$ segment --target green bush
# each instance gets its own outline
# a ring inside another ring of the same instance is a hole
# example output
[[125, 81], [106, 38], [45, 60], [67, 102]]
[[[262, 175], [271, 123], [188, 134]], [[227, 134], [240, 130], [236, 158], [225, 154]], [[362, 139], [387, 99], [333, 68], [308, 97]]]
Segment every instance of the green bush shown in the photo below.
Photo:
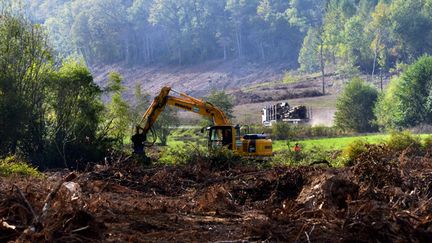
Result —
[[26, 175], [30, 176], [34, 176], [38, 177], [42, 175], [37, 169], [31, 166], [30, 165], [14, 156], [10, 156], [0, 160], [0, 176], [8, 176], [14, 174]]
[[301, 79], [298, 77], [289, 73], [290, 72], [285, 72], [282, 82], [285, 84], [295, 83], [300, 81]]
[[297, 152], [293, 150], [294, 144], [292, 143], [287, 143], [288, 149], [277, 152], [272, 158], [271, 163], [274, 165], [285, 165], [294, 166], [309, 165], [312, 163], [322, 161], [330, 161], [331, 159], [330, 152], [325, 151], [321, 148], [317, 147], [313, 147], [306, 150], [304, 145], [300, 144], [301, 151]]
[[406, 149], [409, 147], [413, 147], [411, 148], [417, 149], [421, 148], [421, 142], [419, 138], [415, 137], [408, 131], [403, 131], [405, 132], [391, 132], [390, 136], [386, 142], [387, 146], [391, 149], [398, 151], [401, 151]]
[[334, 127], [320, 126], [312, 126], [303, 124], [299, 125], [291, 124], [281, 122], [279, 123], [273, 124], [271, 133], [273, 139], [278, 140], [295, 140], [308, 138], [329, 137], [335, 137], [348, 134], [348, 133]]
[[276, 140], [286, 140], [290, 138], [290, 124], [282, 122], [279, 122], [272, 125], [272, 137]]
[[427, 151], [431, 151], [432, 147], [432, 136], [429, 136], [423, 139], [423, 148]]
[[196, 146], [191, 143], [186, 143], [184, 147], [178, 148], [169, 148], [164, 154], [160, 160], [160, 162], [166, 164], [185, 165], [189, 165], [202, 164], [207, 166], [213, 169], [227, 169], [237, 164], [245, 163], [245, 160], [238, 155], [237, 155], [232, 151], [226, 148], [209, 149], [209, 148], [200, 146]]
[[343, 130], [363, 133], [366, 132], [373, 132], [377, 131], [377, 127], [373, 123], [375, 117], [373, 109], [378, 98], [378, 93], [376, 89], [359, 78], [354, 78], [347, 84], [342, 93], [337, 100], [335, 118], [335, 125]]
[[[311, 136], [309, 137], [333, 137], [340, 136], [346, 134], [341, 130], [334, 127], [320, 126], [313, 126], [311, 127], [310, 128], [311, 132]], [[307, 130], [310, 127], [306, 127]]]
[[359, 156], [361, 154], [367, 151], [367, 147], [368, 143], [364, 140], [359, 139], [354, 141], [346, 146], [339, 157], [338, 162], [340, 165], [347, 166], [351, 166], [355, 164], [356, 160]]

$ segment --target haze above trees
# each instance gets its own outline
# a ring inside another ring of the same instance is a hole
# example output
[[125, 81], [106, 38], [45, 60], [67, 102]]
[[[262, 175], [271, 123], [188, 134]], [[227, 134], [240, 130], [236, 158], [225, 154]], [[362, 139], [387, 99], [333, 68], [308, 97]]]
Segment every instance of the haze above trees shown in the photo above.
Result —
[[215, 59], [238, 59], [256, 62], [283, 62], [307, 72], [315, 72], [329, 65], [335, 66], [341, 73], [354, 73], [358, 72], [377, 73], [379, 68], [385, 70], [398, 67], [398, 63], [410, 63], [423, 54], [432, 52], [432, 0], [256, 0], [74, 0], [24, 0], [22, 3], [34, 22], [43, 24], [49, 32], [51, 41], [61, 56], [78, 55], [83, 57], [89, 65], [118, 63], [133, 64], [193, 64]]

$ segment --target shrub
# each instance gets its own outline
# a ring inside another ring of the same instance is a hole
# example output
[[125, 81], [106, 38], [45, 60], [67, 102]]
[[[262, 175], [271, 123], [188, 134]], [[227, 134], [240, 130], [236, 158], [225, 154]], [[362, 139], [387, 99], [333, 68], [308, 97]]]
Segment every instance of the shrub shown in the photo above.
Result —
[[9, 156], [11, 157], [7, 157], [4, 159], [0, 160], [0, 175], [3, 176], [8, 176], [14, 174], [26, 175], [30, 176], [34, 176], [38, 177], [42, 175], [37, 169], [31, 166], [30, 165], [14, 156]]
[[423, 141], [423, 148], [427, 151], [431, 151], [432, 147], [432, 136], [430, 136], [426, 137]]
[[304, 145], [300, 144], [301, 149], [300, 153], [293, 150], [293, 143], [286, 143], [289, 149], [283, 150], [275, 154], [270, 162], [274, 165], [286, 165], [293, 166], [308, 165], [315, 162], [324, 161], [330, 161], [330, 152], [325, 151], [321, 148], [317, 147], [313, 147], [306, 150]]
[[406, 131], [402, 132], [392, 132], [386, 143], [389, 148], [397, 151], [401, 151], [406, 149], [409, 147], [411, 147], [415, 149], [419, 149], [421, 147], [421, 143], [419, 138], [414, 137], [409, 131]]
[[271, 132], [273, 139], [278, 140], [288, 140], [309, 138], [318, 137], [334, 137], [344, 135], [348, 133], [334, 127], [320, 126], [312, 126], [303, 124], [299, 125], [291, 124], [281, 122], [279, 123], [273, 124]]
[[358, 78], [353, 78], [346, 86], [342, 94], [338, 97], [336, 106], [335, 121], [336, 126], [346, 131], [363, 132], [372, 132], [377, 131], [376, 127], [371, 123], [375, 120], [375, 116], [373, 110], [376, 101], [378, 97], [378, 93], [375, 88], [367, 84], [362, 80]]
[[343, 149], [342, 153], [339, 158], [339, 164], [343, 165], [344, 166], [351, 166], [355, 164], [356, 160], [359, 156], [361, 154], [367, 151], [367, 147], [368, 143], [365, 141], [360, 139], [354, 141], [349, 144]]
[[344, 132], [334, 127], [320, 126], [313, 126], [309, 129], [311, 129], [311, 136], [309, 137], [332, 137], [339, 136], [344, 134]]
[[238, 155], [237, 155], [232, 151], [225, 148], [210, 149], [205, 147], [196, 146], [190, 143], [186, 143], [183, 147], [179, 148], [170, 148], [166, 151], [164, 155], [159, 161], [166, 164], [189, 165], [202, 164], [207, 166], [213, 169], [227, 169], [234, 165], [239, 164], [246, 162]]
[[272, 125], [272, 137], [277, 140], [286, 140], [290, 138], [290, 124], [282, 122], [279, 122]]
[[293, 75], [288, 72], [285, 72], [282, 82], [286, 84], [295, 83], [300, 81], [300, 78]]

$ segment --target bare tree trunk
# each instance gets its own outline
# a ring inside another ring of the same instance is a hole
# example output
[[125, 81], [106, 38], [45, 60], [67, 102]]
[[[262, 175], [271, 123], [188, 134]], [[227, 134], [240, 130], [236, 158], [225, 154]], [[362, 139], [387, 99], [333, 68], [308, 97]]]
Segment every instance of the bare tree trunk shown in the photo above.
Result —
[[125, 40], [125, 58], [126, 64], [130, 64], [130, 47], [128, 37], [126, 37]]
[[240, 59], [242, 56], [242, 45], [241, 41], [242, 42], [240, 30], [237, 30], [236, 33], [237, 48], [238, 50], [238, 58]]
[[179, 46], [178, 49], [178, 64], [181, 65], [182, 65], [182, 55], [181, 46]]
[[153, 43], [151, 37], [148, 37], [149, 49], [149, 57], [150, 63], [153, 61], [154, 57], [154, 52]]
[[145, 59], [145, 63], [149, 63], [151, 61], [150, 46], [150, 40], [149, 40], [150, 38], [146, 35], [145, 39], [146, 51]]
[[377, 59], [378, 51], [378, 47], [380, 43], [380, 36], [378, 36], [378, 38], [375, 44], [374, 54], [373, 67], [371, 76], [372, 82], [374, 78], [374, 75], [376, 67]]
[[264, 49], [263, 44], [264, 43], [260, 42], [260, 46], [261, 56], [264, 63], [266, 59], [265, 57], [265, 53]]
[[322, 80], [322, 93], [324, 96], [325, 92], [325, 66], [324, 61], [323, 46], [323, 42], [321, 39], [320, 48], [320, 65]]
[[131, 63], [130, 56], [130, 34], [129, 27], [127, 26], [122, 27], [125, 28], [123, 32], [123, 38], [125, 50], [125, 60], [126, 64], [130, 64]]
[[227, 58], [227, 49], [226, 44], [223, 44], [223, 54], [224, 58], [223, 56], [224, 62]]
[[58, 141], [55, 141], [55, 145], [57, 150], [63, 161], [63, 163], [65, 167], [65, 168], [69, 168], [66, 157], [65, 152], [66, 143], [64, 142], [62, 142], [62, 148], [61, 150], [57, 142]]

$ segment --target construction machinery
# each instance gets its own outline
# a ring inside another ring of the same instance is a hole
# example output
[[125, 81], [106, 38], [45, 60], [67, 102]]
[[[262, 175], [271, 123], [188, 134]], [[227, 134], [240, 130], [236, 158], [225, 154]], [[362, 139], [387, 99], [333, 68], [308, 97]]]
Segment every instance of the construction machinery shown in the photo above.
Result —
[[[221, 109], [210, 103], [190, 96], [186, 94], [174, 90], [169, 87], [163, 87], [159, 95], [155, 97], [152, 103], [143, 116], [142, 120], [136, 127], [135, 133], [132, 137], [134, 152], [138, 154], [145, 154], [144, 148], [153, 144], [146, 142], [148, 133], [152, 130], [153, 125], [163, 111], [166, 105], [175, 107], [198, 114], [211, 119], [214, 125], [202, 130], [207, 130], [208, 146], [212, 149], [225, 147], [237, 154], [241, 156], [254, 157], [265, 157], [272, 156], [272, 140], [268, 138], [265, 134], [241, 134], [241, 126], [237, 125], [232, 125], [229, 119]], [[170, 92], [177, 94], [176, 96], [170, 95]]]
[[280, 122], [284, 122], [296, 124], [309, 122], [311, 115], [311, 109], [309, 109], [305, 106], [296, 106], [292, 107], [286, 102], [279, 103], [272, 105], [266, 106], [262, 111], [262, 124], [265, 126], [270, 126], [274, 123]]

